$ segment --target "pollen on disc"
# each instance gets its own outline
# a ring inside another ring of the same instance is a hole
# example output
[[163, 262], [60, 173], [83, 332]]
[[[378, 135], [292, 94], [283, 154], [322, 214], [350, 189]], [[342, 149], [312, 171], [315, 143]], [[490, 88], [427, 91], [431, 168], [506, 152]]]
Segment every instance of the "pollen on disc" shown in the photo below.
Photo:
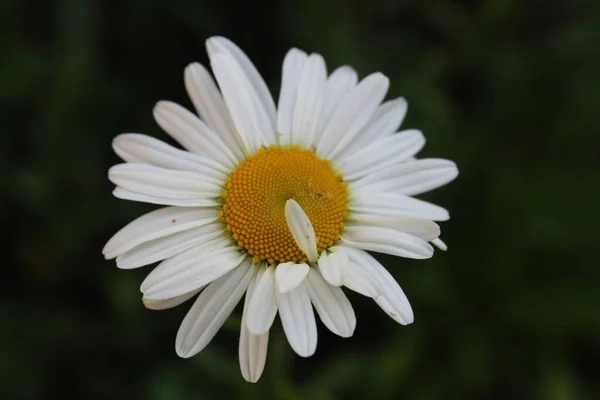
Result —
[[225, 221], [233, 239], [252, 256], [254, 262], [280, 263], [306, 261], [305, 255], [297, 245], [287, 225], [285, 217], [285, 202], [290, 199], [297, 201], [309, 218], [315, 231], [319, 253], [332, 245], [339, 237], [347, 211], [347, 186], [342, 181], [342, 176], [334, 171], [329, 161], [319, 159], [313, 151], [294, 147], [286, 148], [272, 146], [266, 149], [261, 149], [254, 155], [241, 162], [226, 181], [222, 194], [224, 203], [219, 214]]

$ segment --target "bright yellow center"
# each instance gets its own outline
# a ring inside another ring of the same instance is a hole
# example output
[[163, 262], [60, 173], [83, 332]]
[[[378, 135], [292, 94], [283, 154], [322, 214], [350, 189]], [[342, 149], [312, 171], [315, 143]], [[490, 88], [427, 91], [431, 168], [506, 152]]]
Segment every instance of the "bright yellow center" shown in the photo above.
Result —
[[220, 215], [226, 222], [234, 240], [253, 257], [254, 262], [266, 261], [271, 264], [276, 263], [306, 261], [306, 256], [297, 245], [287, 225], [284, 209], [287, 200], [292, 199], [299, 203], [313, 225], [316, 235], [319, 254], [339, 239], [340, 230], [347, 212], [347, 186], [342, 181], [342, 175], [335, 173], [329, 161], [318, 159], [313, 151], [296, 148], [284, 148], [272, 146], [267, 149], [260, 149], [257, 154], [242, 161], [226, 181], [226, 189], [221, 193], [224, 201]]

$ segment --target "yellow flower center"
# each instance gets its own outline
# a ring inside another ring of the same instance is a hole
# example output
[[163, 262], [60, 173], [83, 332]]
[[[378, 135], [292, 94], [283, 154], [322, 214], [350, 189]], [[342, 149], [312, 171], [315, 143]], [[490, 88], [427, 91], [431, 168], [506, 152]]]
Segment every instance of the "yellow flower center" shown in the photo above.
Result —
[[254, 262], [266, 261], [271, 264], [276, 263], [306, 261], [306, 257], [295, 241], [287, 225], [284, 208], [287, 200], [293, 199], [300, 205], [310, 220], [315, 230], [318, 252], [322, 252], [337, 240], [347, 212], [347, 185], [342, 183], [343, 175], [335, 173], [329, 161], [318, 159], [313, 151], [295, 147], [285, 148], [272, 146], [267, 149], [260, 149], [256, 154], [241, 162], [226, 181], [226, 188], [222, 193], [224, 203], [219, 214], [221, 218], [225, 220], [234, 240], [253, 257]]

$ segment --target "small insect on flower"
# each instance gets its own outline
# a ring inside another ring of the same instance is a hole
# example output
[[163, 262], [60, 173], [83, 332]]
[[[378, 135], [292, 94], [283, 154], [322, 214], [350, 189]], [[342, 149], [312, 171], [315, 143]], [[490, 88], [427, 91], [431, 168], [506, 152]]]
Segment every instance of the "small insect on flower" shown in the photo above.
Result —
[[151, 309], [167, 309], [197, 297], [176, 335], [176, 352], [182, 357], [192, 357], [209, 343], [245, 293], [239, 348], [240, 368], [245, 379], [256, 383], [264, 369], [270, 328], [278, 312], [291, 349], [304, 358], [313, 354], [318, 343], [314, 308], [325, 326], [340, 337], [352, 337], [357, 319], [342, 286], [372, 298], [393, 319], [401, 324], [413, 323], [413, 313], [407, 298], [390, 273], [366, 251], [372, 251], [419, 260], [433, 256], [432, 243], [445, 250], [437, 222], [450, 218], [445, 208], [411, 197], [447, 184], [459, 174], [455, 163], [444, 159], [415, 159], [426, 140], [418, 129], [398, 131], [408, 108], [403, 97], [382, 103], [389, 86], [388, 77], [376, 72], [358, 82], [356, 71], [344, 65], [328, 75], [323, 57], [292, 48], [284, 58], [281, 88], [277, 107], [261, 76], [246, 55], [233, 42], [221, 37], [212, 37], [206, 43], [215, 80], [203, 66], [194, 62], [185, 69], [185, 86], [199, 116], [174, 103], [161, 100], [154, 109], [155, 121], [186, 150], [179, 149], [144, 134], [121, 134], [114, 139], [113, 149], [125, 162], [109, 169], [109, 179], [117, 186], [113, 193], [118, 198], [167, 206], [141, 216], [113, 235], [102, 251], [107, 259], [116, 258], [118, 268], [129, 269], [160, 262], [141, 284], [144, 305]]

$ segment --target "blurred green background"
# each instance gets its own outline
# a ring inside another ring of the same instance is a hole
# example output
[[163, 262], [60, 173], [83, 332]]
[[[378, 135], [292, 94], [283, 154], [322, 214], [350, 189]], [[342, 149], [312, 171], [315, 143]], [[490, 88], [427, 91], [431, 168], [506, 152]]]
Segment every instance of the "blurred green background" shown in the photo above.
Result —
[[[239, 3], [227, 1], [92, 0], [32, 1], [3, 0], [0, 4], [0, 139], [1, 240], [5, 248], [0, 302], [0, 399], [323, 399], [600, 399], [600, 272], [598, 268], [600, 104], [600, 2], [569, 0], [406, 1], [374, 0], [282, 2], [267, 0]], [[422, 129], [429, 141], [422, 155], [456, 160], [462, 175], [451, 185], [422, 197], [450, 208], [452, 219], [441, 226], [450, 250], [424, 262], [380, 257], [397, 278], [414, 306], [415, 323], [405, 328], [394, 323], [371, 300], [351, 295], [359, 323], [354, 337], [344, 341], [320, 326], [317, 355], [305, 360], [292, 353], [276, 321], [264, 375], [257, 385], [247, 384], [238, 370], [237, 347], [240, 313], [236, 312], [208, 348], [190, 360], [179, 359], [174, 352], [175, 333], [190, 303], [162, 313], [143, 308], [138, 287], [149, 269], [121, 271], [100, 255], [105, 241], [121, 226], [154, 206], [113, 199], [106, 169], [119, 161], [110, 148], [112, 137], [121, 132], [142, 132], [166, 139], [151, 117], [155, 102], [165, 98], [190, 106], [183, 85], [183, 68], [192, 61], [207, 63], [203, 40], [214, 34], [226, 35], [240, 45], [255, 62], [275, 94], [278, 90], [282, 57], [291, 46], [323, 54], [331, 70], [344, 63], [354, 66], [362, 76], [377, 70], [391, 77], [390, 97], [405, 96], [410, 103], [405, 127]]]

